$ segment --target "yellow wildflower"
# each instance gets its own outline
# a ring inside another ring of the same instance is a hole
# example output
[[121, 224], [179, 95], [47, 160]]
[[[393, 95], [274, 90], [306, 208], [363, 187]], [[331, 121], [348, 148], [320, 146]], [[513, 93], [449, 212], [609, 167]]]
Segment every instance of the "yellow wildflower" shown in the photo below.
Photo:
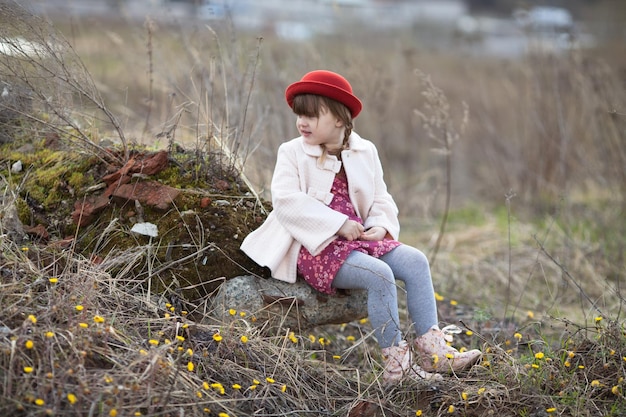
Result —
[[468, 397], [468, 393], [467, 392], [463, 392], [462, 391], [461, 396], [464, 401], [467, 401]]
[[88, 328], [88, 324], [86, 323], [82, 322], [78, 324], [80, 326], [78, 327], [84, 328]]
[[418, 417], [422, 416], [422, 414], [423, 414], [421, 409], [419, 409], [415, 412], [415, 416]]
[[39, 398], [35, 400], [35, 404], [39, 406], [43, 406], [45, 403], [45, 401], [43, 399]]
[[232, 317], [233, 316], [237, 314], [237, 311], [236, 310], [231, 308], [229, 311], [229, 313]]
[[478, 389], [477, 392], [478, 395], [482, 395], [485, 392], [486, 388], [482, 387]]
[[73, 405], [74, 404], [77, 402], [77, 397], [72, 393], [68, 393], [67, 396], [68, 401]]
[[25, 366], [23, 369], [24, 372], [28, 374], [28, 373], [32, 373], [34, 370], [34, 368], [29, 366]]
[[159, 341], [154, 339], [151, 339], [147, 342], [150, 344], [154, 346], [158, 346], [159, 345]]
[[116, 409], [111, 409], [109, 413], [109, 416], [112, 417], [116, 417], [117, 415], [118, 414]]
[[54, 277], [50, 277], [52, 278], [49, 278], [49, 282], [53, 284], [59, 283], [58, 282], [58, 278]]
[[533, 312], [529, 310], [528, 312], [527, 310], [527, 316], [529, 319], [533, 319], [534, 317], [534, 312]]
[[223, 339], [222, 336], [218, 333], [214, 333], [213, 336], [213, 340], [217, 342], [219, 342]]
[[25, 343], [26, 350], [27, 349], [32, 349], [34, 346], [34, 342], [31, 340], [27, 340]]
[[104, 323], [105, 320], [104, 317], [97, 315], [93, 317], [93, 319], [95, 323]]
[[54, 337], [54, 333], [51, 331], [49, 331], [45, 333], [45, 335], [47, 338], [51, 338]]
[[598, 323], [603, 320], [603, 317], [601, 316], [596, 316], [598, 317], [594, 317], [596, 318], [594, 319], [596, 323]]
[[194, 366], [193, 362], [189, 361], [187, 365], [187, 368], [189, 372], [193, 372], [194, 370]]
[[591, 381], [591, 387], [596, 387], [600, 386], [600, 381], [599, 380], [595, 380]]
[[35, 324], [37, 323], [37, 319], [34, 315], [30, 314], [28, 317], [28, 319], [32, 322], [30, 323]]
[[448, 409], [448, 413], [450, 414], [454, 413], [455, 409], [454, 405], [450, 405]]
[[435, 297], [437, 301], [443, 301], [445, 298], [441, 295], [439, 293], [435, 292]]
[[282, 385], [281, 388], [281, 392], [284, 392], [282, 393], [286, 392], [287, 388], [287, 387], [286, 385]]
[[81, 305], [76, 305], [75, 308], [76, 312], [77, 310], [78, 312], [83, 311], [84, 307]]
[[269, 384], [270, 382], [270, 384], [275, 382], [276, 381], [272, 378], [271, 377], [267, 377], [266, 380]]
[[546, 410], [547, 413], [552, 413], [556, 411], [556, 408], [555, 407], [552, 407], [547, 409]]
[[469, 330], [467, 330], [466, 333], [467, 336], [471, 336], [473, 335], [473, 331]]
[[243, 344], [244, 342], [244, 344], [248, 342], [248, 337], [244, 335], [242, 335], [240, 339]]
[[240, 390], [241, 389], [241, 385], [239, 384], [234, 384], [233, 383], [232, 388], [236, 390]]
[[242, 317], [242, 318], [246, 316], [246, 312], [242, 311], [238, 314]]
[[620, 387], [616, 385], [612, 387], [611, 392], [615, 395], [619, 395], [620, 393]]
[[533, 356], [537, 359], [543, 359], [545, 355], [543, 352], [538, 352]]

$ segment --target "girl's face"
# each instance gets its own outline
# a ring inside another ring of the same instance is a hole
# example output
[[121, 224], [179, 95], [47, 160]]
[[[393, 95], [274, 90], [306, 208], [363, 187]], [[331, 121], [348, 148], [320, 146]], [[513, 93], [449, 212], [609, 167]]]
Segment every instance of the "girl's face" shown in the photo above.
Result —
[[313, 117], [302, 115], [298, 115], [296, 121], [296, 126], [299, 132], [307, 144], [314, 145], [324, 145], [329, 151], [341, 149], [344, 135], [344, 124], [338, 119], [327, 109], [322, 107], [318, 117]]

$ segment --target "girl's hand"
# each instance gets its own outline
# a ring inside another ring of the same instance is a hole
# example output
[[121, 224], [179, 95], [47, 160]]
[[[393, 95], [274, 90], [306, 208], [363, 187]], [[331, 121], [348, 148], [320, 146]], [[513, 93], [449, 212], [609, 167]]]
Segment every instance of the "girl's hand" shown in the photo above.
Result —
[[364, 227], [359, 223], [355, 221], [347, 219], [344, 223], [341, 228], [337, 231], [337, 235], [344, 238], [349, 241], [357, 240], [361, 237], [364, 231]]
[[387, 233], [387, 230], [382, 227], [373, 227], [363, 232], [360, 237], [361, 240], [376, 241], [382, 241], [385, 237]]

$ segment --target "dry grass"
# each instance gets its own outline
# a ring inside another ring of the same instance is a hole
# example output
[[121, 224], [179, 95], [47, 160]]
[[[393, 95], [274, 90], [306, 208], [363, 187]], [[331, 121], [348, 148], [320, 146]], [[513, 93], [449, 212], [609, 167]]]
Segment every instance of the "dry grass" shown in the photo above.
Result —
[[[390, 186], [405, 214], [406, 242], [429, 250], [438, 242], [438, 256], [433, 272], [442, 321], [466, 324], [468, 331], [455, 340], [458, 347], [481, 347], [487, 355], [479, 366], [436, 384], [407, 382], [391, 388], [380, 382], [380, 357], [367, 322], [323, 327], [302, 335], [286, 328], [268, 329], [254, 320], [254, 311], [234, 311], [224, 323], [193, 322], [175, 301], [150, 293], [144, 282], [122, 270], [139, 256], [149, 260], [150, 254], [141, 252], [96, 264], [71, 250], [18, 242], [9, 235], [17, 188], [12, 176], [3, 177], [0, 211], [0, 357], [0, 410], [3, 415], [149, 416], [223, 415], [452, 416], [618, 416], [626, 413], [626, 337], [622, 318], [624, 261], [624, 93], [619, 69], [590, 54], [512, 63], [490, 62], [429, 52], [411, 41], [413, 33], [396, 34], [393, 47], [378, 34], [369, 39], [370, 50], [337, 48], [342, 38], [295, 46], [269, 37], [262, 42], [244, 34], [223, 46], [221, 28], [120, 25], [85, 22], [70, 27], [72, 49], [86, 62], [78, 71], [104, 114], [121, 114], [117, 135], [163, 147], [179, 141], [205, 152], [209, 137], [220, 137], [222, 145], [262, 189], [266, 186], [277, 144], [294, 133], [282, 94], [285, 84], [314, 67], [328, 67], [346, 74], [367, 104], [357, 130], [380, 142]], [[470, 104], [468, 126], [452, 152], [452, 208], [444, 236], [439, 233], [444, 162], [425, 151], [438, 144], [429, 138], [414, 110], [424, 104], [416, 67], [432, 77], [451, 103], [445, 116], [453, 123], [463, 122], [462, 101]], [[74, 125], [71, 137], [88, 146], [111, 132]], [[36, 120], [61, 129], [70, 119]], [[462, 209], [459, 201], [470, 202], [478, 213]]]
[[[626, 371], [626, 341], [622, 325], [597, 316], [589, 327], [553, 319], [543, 320], [543, 327], [534, 319], [497, 332], [478, 321], [475, 334], [462, 334], [456, 346], [481, 347], [487, 353], [482, 363], [468, 373], [449, 377], [437, 384], [407, 382], [395, 387], [384, 386], [380, 380], [380, 358], [366, 322], [316, 328], [309, 334], [294, 334], [288, 329], [272, 329], [273, 336], [254, 320], [255, 311], [232, 311], [229, 320], [210, 325], [189, 320], [184, 312], [155, 295], [149, 297], [131, 276], [112, 277], [103, 265], [96, 265], [71, 251], [61, 252], [29, 246], [19, 247], [5, 237], [0, 241], [2, 285], [0, 295], [3, 311], [0, 344], [0, 374], [2, 378], [1, 411], [6, 415], [219, 415], [348, 415], [352, 410], [369, 409], [373, 414], [350, 414], [400, 416], [413, 415], [419, 410], [425, 415], [453, 415], [482, 416], [490, 410], [501, 416], [527, 415], [555, 408], [554, 415], [621, 415], [626, 409], [623, 378]], [[549, 341], [544, 337], [555, 332], [548, 327], [558, 328], [563, 333]]]

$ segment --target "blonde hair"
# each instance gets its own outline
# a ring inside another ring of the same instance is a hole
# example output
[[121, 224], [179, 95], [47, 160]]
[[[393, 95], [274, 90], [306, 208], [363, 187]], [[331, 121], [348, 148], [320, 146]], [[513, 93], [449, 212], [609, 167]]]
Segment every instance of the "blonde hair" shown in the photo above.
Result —
[[[294, 97], [292, 105], [292, 109], [295, 114], [310, 117], [319, 117], [322, 108], [326, 108], [339, 120], [343, 122], [345, 129], [342, 145], [342, 150], [348, 149], [349, 139], [353, 129], [353, 119], [350, 111], [347, 106], [335, 100], [324, 96], [312, 94], [299, 94]], [[322, 160], [324, 160], [327, 154], [327, 150], [323, 146], [323, 151]]]

